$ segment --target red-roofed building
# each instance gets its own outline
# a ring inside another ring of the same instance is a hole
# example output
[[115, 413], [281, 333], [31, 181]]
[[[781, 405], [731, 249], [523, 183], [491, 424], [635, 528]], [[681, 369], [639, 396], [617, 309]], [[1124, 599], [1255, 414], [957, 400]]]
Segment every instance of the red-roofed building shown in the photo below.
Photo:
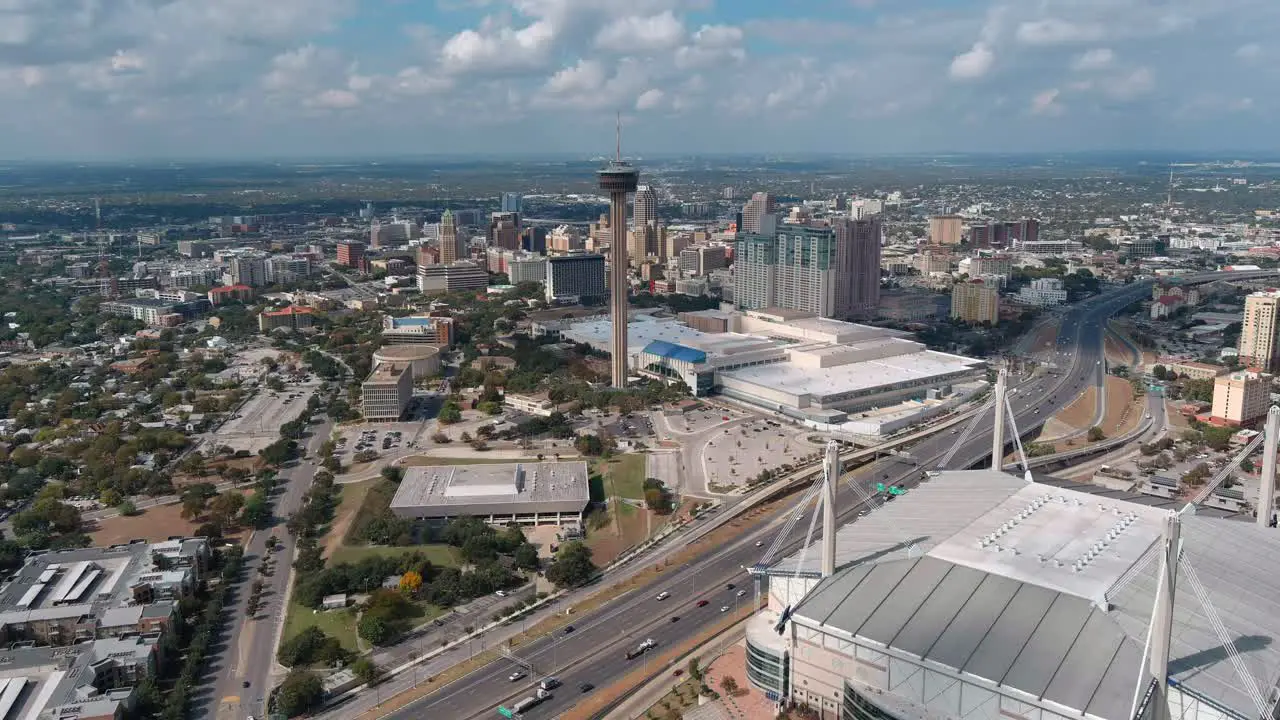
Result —
[[312, 328], [315, 312], [313, 308], [292, 305], [283, 309], [271, 311], [263, 311], [259, 316], [259, 327], [261, 332], [266, 333], [279, 328], [286, 328], [296, 330]]
[[247, 285], [240, 284], [212, 288], [208, 293], [208, 298], [211, 304], [215, 306], [231, 301], [248, 302], [252, 300], [253, 296], [253, 288]]
[[1178, 296], [1170, 295], [1164, 295], [1154, 301], [1151, 307], [1150, 314], [1151, 319], [1159, 319], [1171, 316], [1180, 307], [1184, 304], [1183, 298]]

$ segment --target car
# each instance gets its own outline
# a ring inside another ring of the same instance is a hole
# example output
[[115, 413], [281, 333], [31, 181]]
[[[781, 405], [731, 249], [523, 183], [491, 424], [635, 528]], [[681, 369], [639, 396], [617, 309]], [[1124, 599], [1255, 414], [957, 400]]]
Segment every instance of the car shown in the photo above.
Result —
[[702, 599], [704, 600], [697, 601], [699, 602], [695, 605], [699, 608], [707, 606], [709, 604], [708, 600]]
[[756, 541], [755, 543], [755, 547], [762, 547], [764, 543], [762, 542], [764, 541]]
[[736, 594], [737, 597], [742, 597], [746, 595], [746, 591], [744, 588], [743, 590], [739, 590]]
[[735, 589], [735, 587], [736, 587], [734, 583], [728, 583], [726, 587], [726, 589], [731, 590]]
[[662, 601], [670, 597], [670, 592], [664, 591], [655, 596], [657, 601]]
[[594, 689], [594, 685], [588, 682], [584, 682], [579, 684], [578, 688], [581, 693], [587, 693]]
[[569, 634], [573, 632], [574, 632], [575, 628], [573, 625], [566, 625], [563, 630], [564, 634]]
[[678, 668], [673, 671], [673, 675], [674, 677], [678, 677], [682, 676], [684, 672], [683, 669]]
[[249, 688], [251, 684], [250, 681], [247, 680], [243, 681], [242, 686], [244, 688]]
[[720, 613], [724, 613], [730, 610], [730, 606], [726, 605], [725, 605], [720, 608]]
[[671, 623], [675, 623], [679, 621], [681, 617], [677, 616], [671, 616], [670, 621]]
[[508, 676], [508, 680], [511, 682], [517, 681], [525, 677], [525, 673], [522, 671], [514, 671]]

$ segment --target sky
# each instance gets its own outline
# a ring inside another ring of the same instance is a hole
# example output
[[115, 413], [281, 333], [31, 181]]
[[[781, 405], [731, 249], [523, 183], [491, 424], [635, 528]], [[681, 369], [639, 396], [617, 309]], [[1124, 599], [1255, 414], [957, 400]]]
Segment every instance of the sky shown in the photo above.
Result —
[[1263, 0], [0, 0], [0, 158], [9, 160], [218, 159], [558, 154], [582, 158], [613, 153], [615, 112], [623, 116], [624, 154], [1034, 152], [1110, 150], [1271, 151], [1277, 147], [1273, 121], [1280, 103], [1280, 47], [1267, 39], [1280, 24], [1280, 1]]

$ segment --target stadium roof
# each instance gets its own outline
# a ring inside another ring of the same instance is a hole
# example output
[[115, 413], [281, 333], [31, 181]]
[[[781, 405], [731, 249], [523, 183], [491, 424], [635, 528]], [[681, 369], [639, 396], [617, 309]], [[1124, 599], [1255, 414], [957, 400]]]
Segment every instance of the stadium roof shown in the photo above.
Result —
[[[837, 574], [820, 582], [794, 611], [801, 624], [822, 623], [880, 645], [1103, 718], [1128, 718], [1157, 586], [1160, 518], [1179, 505], [1174, 501], [1067, 483], [1051, 486], [992, 471], [945, 472], [867, 516], [841, 528], [837, 536]], [[1280, 532], [1206, 512], [1182, 516], [1183, 562], [1194, 571], [1251, 678], [1266, 699], [1280, 674]], [[1207, 699], [1241, 717], [1258, 716], [1244, 678], [1237, 673], [1184, 569], [1179, 571], [1168, 672], [1184, 691]], [[1111, 539], [1084, 568], [1076, 569], [1075, 562], [1109, 534]], [[774, 565], [774, 574], [791, 574], [798, 566], [794, 556]], [[816, 571], [820, 553], [809, 552], [800, 570]], [[985, 547], [980, 544], [1004, 527], [1006, 531]], [[1126, 527], [1112, 533], [1123, 518], [1132, 518]]]

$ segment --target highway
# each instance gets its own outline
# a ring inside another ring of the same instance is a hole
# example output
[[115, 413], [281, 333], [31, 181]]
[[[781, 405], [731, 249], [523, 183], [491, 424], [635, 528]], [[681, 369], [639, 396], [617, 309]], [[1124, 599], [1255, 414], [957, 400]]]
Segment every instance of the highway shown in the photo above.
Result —
[[[272, 681], [276, 635], [280, 631], [285, 613], [284, 603], [293, 573], [292, 565], [295, 546], [293, 536], [284, 528], [287, 518], [298, 510], [317, 470], [319, 446], [331, 435], [332, 423], [327, 417], [322, 423], [308, 426], [310, 437], [306, 442], [307, 456], [280, 473], [277, 484], [284, 486], [273, 506], [273, 526], [253, 533], [245, 547], [243, 575], [231, 590], [225, 611], [230, 628], [221, 651], [211, 658], [206, 673], [215, 677], [212, 697], [201, 696], [193, 705], [193, 715], [228, 720], [250, 716], [265, 717], [265, 698]], [[261, 608], [255, 618], [246, 616], [251, 585], [267, 553], [266, 541], [273, 533], [281, 543], [274, 553], [274, 572], [264, 579]]]
[[[731, 543], [707, 548], [704, 556], [574, 620], [575, 631], [545, 636], [517, 649], [521, 660], [499, 659], [388, 716], [397, 720], [425, 717], [473, 718], [498, 717], [495, 709], [533, 694], [533, 683], [545, 675], [556, 675], [564, 684], [549, 699], [522, 714], [529, 720], [551, 719], [584, 697], [578, 687], [584, 683], [601, 688], [646, 662], [646, 656], [627, 661], [624, 652], [649, 637], [658, 642], [658, 650], [696, 634], [720, 616], [721, 607], [755, 601], [756, 588], [744, 568], [758, 562], [763, 551], [756, 543], [768, 546], [795, 507], [790, 505], [750, 527]], [[1063, 316], [1054, 353], [1055, 370], [1022, 383], [1010, 398], [1020, 430], [1024, 434], [1070, 403], [1090, 385], [1098, 385], [1105, 376], [1103, 341], [1106, 318], [1150, 291], [1143, 282], [1075, 306]], [[876, 482], [901, 482], [909, 487], [920, 481], [923, 469], [933, 469], [960, 436], [946, 431], [926, 438], [909, 449], [912, 458], [888, 457], [852, 471], [837, 493], [839, 522], [854, 520]], [[949, 466], [951, 470], [969, 467], [986, 460], [991, 454], [991, 415], [987, 413]], [[777, 557], [784, 557], [801, 546], [808, 523], [797, 523], [783, 544]], [[519, 681], [507, 678], [516, 669], [526, 673]], [[671, 594], [665, 601], [655, 599], [663, 591]], [[851, 488], [852, 483], [864, 489], [860, 495]]]

